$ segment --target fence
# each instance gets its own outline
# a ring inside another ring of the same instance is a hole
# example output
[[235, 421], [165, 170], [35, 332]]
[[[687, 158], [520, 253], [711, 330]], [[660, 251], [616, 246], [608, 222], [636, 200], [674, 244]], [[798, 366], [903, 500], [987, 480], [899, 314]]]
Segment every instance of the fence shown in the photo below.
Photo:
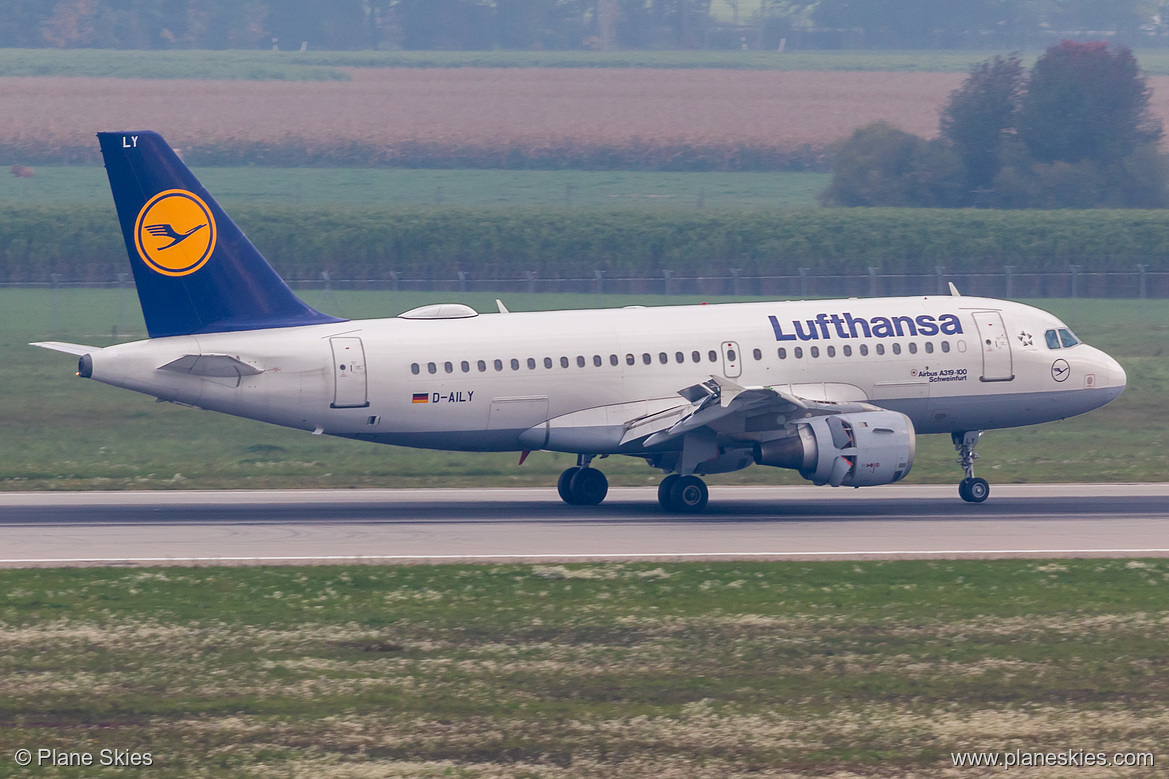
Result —
[[[1066, 271], [1037, 273], [1019, 272], [1009, 265], [1000, 272], [968, 273], [948, 273], [940, 267], [932, 274], [888, 274], [871, 267], [866, 274], [815, 274], [806, 269], [790, 275], [746, 276], [733, 269], [724, 275], [684, 277], [667, 270], [655, 277], [611, 277], [598, 269], [591, 278], [541, 278], [536, 272], [528, 272], [524, 278], [476, 278], [472, 272], [459, 272], [455, 278], [407, 278], [393, 271], [378, 279], [334, 279], [324, 272], [319, 279], [289, 281], [295, 289], [338, 290], [348, 289], [433, 292], [438, 293], [491, 292], [700, 295], [756, 296], [780, 298], [909, 296], [947, 294], [950, 281], [965, 295], [1005, 298], [1169, 298], [1169, 272], [1151, 272], [1143, 265], [1136, 265], [1132, 271], [1085, 272], [1073, 264]], [[120, 273], [109, 281], [72, 281], [55, 274], [46, 282], [0, 282], [0, 288], [106, 288], [133, 287], [130, 273]]]

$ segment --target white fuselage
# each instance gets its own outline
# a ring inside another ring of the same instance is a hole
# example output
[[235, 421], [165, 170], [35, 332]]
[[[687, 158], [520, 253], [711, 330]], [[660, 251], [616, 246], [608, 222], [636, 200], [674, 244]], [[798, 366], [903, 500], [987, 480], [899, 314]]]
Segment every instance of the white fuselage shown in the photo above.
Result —
[[[194, 406], [320, 433], [416, 447], [482, 451], [548, 448], [595, 454], [638, 453], [620, 445], [620, 430], [627, 420], [682, 402], [677, 391], [716, 376], [743, 386], [769, 386], [811, 400], [867, 402], [908, 415], [919, 433], [938, 433], [1019, 426], [1060, 419], [1099, 407], [1118, 395], [1126, 384], [1124, 371], [1109, 355], [1084, 344], [1050, 348], [1044, 332], [1067, 327], [1051, 314], [1017, 303], [982, 298], [935, 296], [490, 314], [450, 319], [390, 319], [152, 339], [93, 352], [93, 379]], [[259, 371], [248, 375], [208, 376], [158, 369], [185, 355], [227, 355]], [[553, 434], [567, 415], [571, 436]]]

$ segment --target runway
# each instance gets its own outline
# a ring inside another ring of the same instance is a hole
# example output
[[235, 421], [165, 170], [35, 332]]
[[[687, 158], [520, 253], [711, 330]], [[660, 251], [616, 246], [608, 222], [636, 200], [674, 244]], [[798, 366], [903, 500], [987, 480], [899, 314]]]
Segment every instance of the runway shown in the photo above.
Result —
[[603, 506], [588, 508], [564, 506], [553, 489], [24, 493], [0, 494], [0, 566], [284, 564], [288, 563], [510, 561], [805, 559], [893, 559], [904, 558], [1169, 556], [1169, 484], [1144, 485], [994, 485], [989, 501], [975, 506], [960, 501], [953, 486], [898, 485], [857, 490], [804, 487], [712, 487], [709, 511], [697, 517], [663, 514], [650, 488], [613, 488]]

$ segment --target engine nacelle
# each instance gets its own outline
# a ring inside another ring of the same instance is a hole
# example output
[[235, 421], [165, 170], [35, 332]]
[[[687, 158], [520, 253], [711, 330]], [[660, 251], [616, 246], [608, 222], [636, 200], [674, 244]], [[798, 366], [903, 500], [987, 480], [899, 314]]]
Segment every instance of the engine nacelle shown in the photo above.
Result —
[[822, 416], [800, 421], [795, 434], [757, 444], [754, 451], [755, 463], [798, 470], [802, 476], [818, 485], [845, 486], [872, 486], [892, 483], [901, 480], [911, 470], [915, 452], [915, 431], [911, 420], [903, 414], [893, 411], [870, 411]]

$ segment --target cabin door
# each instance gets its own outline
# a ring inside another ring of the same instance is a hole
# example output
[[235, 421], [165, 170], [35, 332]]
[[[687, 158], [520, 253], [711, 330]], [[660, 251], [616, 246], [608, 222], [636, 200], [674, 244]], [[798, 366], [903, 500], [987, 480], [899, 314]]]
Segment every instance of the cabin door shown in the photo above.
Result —
[[737, 378], [741, 375], [742, 369], [742, 355], [737, 342], [724, 341], [721, 345], [723, 368], [724, 375], [728, 378]]
[[336, 337], [330, 339], [334, 364], [335, 392], [331, 408], [360, 408], [369, 406], [365, 356], [361, 339], [356, 337]]
[[982, 382], [1009, 381], [1014, 379], [1010, 338], [1007, 332], [1000, 311], [976, 311], [973, 315], [979, 334], [983, 358], [983, 369], [981, 378]]

